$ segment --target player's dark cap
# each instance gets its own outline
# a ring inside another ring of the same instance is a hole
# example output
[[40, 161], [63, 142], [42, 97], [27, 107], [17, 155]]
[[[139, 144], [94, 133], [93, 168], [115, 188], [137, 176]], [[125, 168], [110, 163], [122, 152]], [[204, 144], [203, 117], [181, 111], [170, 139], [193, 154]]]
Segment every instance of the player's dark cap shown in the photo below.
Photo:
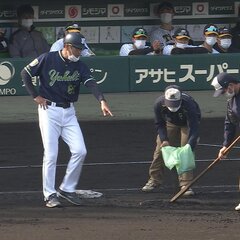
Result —
[[175, 12], [174, 7], [172, 4], [172, 3], [165, 1], [163, 2], [158, 5], [157, 11], [159, 14], [160, 11], [167, 10]]
[[72, 33], [68, 33], [64, 38], [64, 44], [69, 44], [76, 48], [80, 49], [82, 50], [86, 48], [84, 44], [84, 40], [83, 35], [79, 34], [81, 33], [75, 32], [70, 32]]
[[80, 32], [81, 31], [81, 27], [77, 24], [75, 23], [71, 25], [70, 25], [65, 28], [66, 31], [71, 32]]
[[230, 28], [224, 27], [220, 28], [219, 28], [218, 32], [218, 36], [219, 38], [223, 37], [227, 37], [225, 36], [232, 38], [232, 35], [229, 29]]
[[178, 28], [175, 32], [173, 36], [174, 38], [179, 39], [188, 38], [186, 39], [191, 39], [191, 38], [187, 29], [183, 28]]
[[17, 17], [20, 18], [25, 15], [34, 15], [34, 10], [30, 4], [25, 4], [23, 5], [22, 5], [17, 8]]
[[216, 77], [215, 76], [211, 84], [215, 89], [214, 95], [212, 96], [217, 97], [224, 93], [230, 83], [240, 83], [240, 81], [231, 75], [225, 72], [221, 72], [223, 73], [219, 73]]
[[147, 38], [148, 37], [147, 32], [144, 28], [138, 28], [134, 29], [132, 36], [134, 38], [142, 37], [146, 37]]
[[218, 35], [218, 27], [216, 25], [212, 24], [207, 24], [204, 28], [204, 35], [206, 35], [213, 34]]
[[165, 89], [164, 96], [164, 102], [167, 107], [172, 108], [176, 108], [180, 106], [182, 99], [182, 92], [179, 86], [175, 85], [170, 85]]

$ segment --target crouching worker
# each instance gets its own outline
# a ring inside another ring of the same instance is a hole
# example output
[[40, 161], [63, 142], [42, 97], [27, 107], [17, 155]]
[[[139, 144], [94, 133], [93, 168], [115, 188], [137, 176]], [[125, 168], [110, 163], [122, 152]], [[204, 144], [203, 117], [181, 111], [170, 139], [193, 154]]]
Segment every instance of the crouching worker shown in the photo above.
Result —
[[[153, 155], [153, 159], [149, 171], [150, 178], [146, 184], [141, 190], [145, 192], [151, 192], [159, 188], [163, 184], [164, 167], [165, 169], [162, 152], [162, 147], [169, 146], [177, 147], [189, 144], [193, 151], [197, 143], [199, 136], [199, 127], [201, 116], [200, 108], [194, 99], [190, 96], [182, 92], [179, 86], [175, 85], [170, 85], [165, 89], [165, 93], [157, 99], [154, 106], [155, 120], [158, 135], [156, 141], [156, 148]], [[182, 188], [190, 182], [193, 178], [193, 171], [191, 170], [178, 175], [179, 185]], [[189, 190], [185, 192], [185, 196], [193, 195], [194, 193], [190, 187]]]

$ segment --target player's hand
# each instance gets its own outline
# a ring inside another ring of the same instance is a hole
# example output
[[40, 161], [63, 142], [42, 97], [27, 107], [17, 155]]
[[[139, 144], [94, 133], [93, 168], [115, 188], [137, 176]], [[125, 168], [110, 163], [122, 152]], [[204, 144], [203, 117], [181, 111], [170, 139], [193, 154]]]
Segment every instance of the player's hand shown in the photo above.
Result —
[[218, 157], [221, 159], [223, 159], [227, 157], [227, 154], [224, 154], [224, 151], [228, 148], [224, 146], [224, 147], [221, 148], [218, 154]]
[[113, 115], [110, 110], [107, 104], [103, 99], [101, 102], [101, 109], [103, 113], [104, 116], [111, 115], [109, 116], [113, 116]]
[[163, 141], [161, 145], [161, 147], [169, 146], [170, 145], [168, 141]]
[[48, 106], [46, 102], [48, 101], [44, 98], [40, 96], [36, 96], [38, 97], [34, 98], [34, 100], [39, 106], [40, 104], [40, 108], [41, 106], [44, 110], [48, 108]]

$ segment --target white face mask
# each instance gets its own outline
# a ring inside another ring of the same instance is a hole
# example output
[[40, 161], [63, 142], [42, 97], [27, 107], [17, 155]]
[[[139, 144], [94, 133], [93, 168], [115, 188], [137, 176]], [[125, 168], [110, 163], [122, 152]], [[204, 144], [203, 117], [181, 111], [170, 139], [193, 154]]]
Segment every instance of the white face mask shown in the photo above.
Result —
[[68, 59], [73, 62], [75, 62], [79, 61], [80, 57], [81, 56], [77, 57], [73, 55], [70, 55], [69, 57], [68, 55]]
[[21, 23], [23, 27], [28, 28], [30, 28], [33, 24], [33, 19], [22, 19]]
[[163, 13], [161, 14], [160, 15], [160, 19], [162, 23], [166, 23], [167, 24], [172, 22], [173, 16], [171, 13]]
[[225, 49], [228, 49], [230, 46], [232, 42], [232, 40], [230, 39], [221, 39], [220, 42], [220, 46]]
[[134, 44], [137, 49], [143, 49], [144, 48], [146, 44], [146, 40], [135, 40]]
[[169, 111], [174, 112], [176, 112], [180, 109], [181, 105], [178, 105], [180, 106], [173, 108], [175, 107], [167, 107]]
[[178, 48], [186, 48], [188, 45], [189, 44], [179, 43], [177, 41], [176, 46]]
[[234, 97], [235, 93], [233, 90], [232, 92], [226, 91], [225, 93], [225, 97], [229, 99], [233, 97]]
[[216, 37], [206, 37], [206, 43], [211, 46], [212, 46], [216, 43], [217, 39]]

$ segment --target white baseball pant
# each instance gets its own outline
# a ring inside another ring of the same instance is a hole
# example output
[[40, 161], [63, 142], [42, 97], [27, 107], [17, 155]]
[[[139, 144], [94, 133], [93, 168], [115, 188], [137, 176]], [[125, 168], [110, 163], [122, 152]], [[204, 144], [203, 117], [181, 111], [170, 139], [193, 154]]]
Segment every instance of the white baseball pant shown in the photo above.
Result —
[[42, 173], [43, 189], [43, 193], [45, 200], [53, 193], [56, 193], [55, 183], [56, 169], [58, 154], [59, 137], [61, 136], [63, 140], [69, 147], [71, 153], [71, 157], [68, 163], [65, 175], [63, 180], [59, 188], [64, 191], [69, 192], [74, 192], [78, 183], [81, 172], [82, 167], [85, 157], [87, 153], [84, 140], [81, 129], [77, 120], [75, 113], [75, 109], [72, 103], [70, 108], [65, 108], [53, 106], [48, 106], [48, 109], [45, 110], [39, 106], [38, 109], [39, 119], [39, 123], [42, 139], [44, 150]]

